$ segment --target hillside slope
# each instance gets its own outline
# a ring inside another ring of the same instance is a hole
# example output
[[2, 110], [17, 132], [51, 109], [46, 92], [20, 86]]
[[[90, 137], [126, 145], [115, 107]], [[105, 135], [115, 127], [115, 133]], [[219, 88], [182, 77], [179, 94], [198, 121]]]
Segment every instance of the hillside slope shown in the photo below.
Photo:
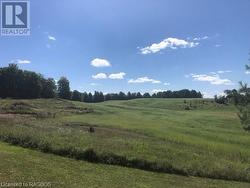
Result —
[[[147, 170], [202, 177], [250, 182], [250, 151], [249, 147], [250, 139], [249, 134], [243, 131], [233, 106], [225, 106], [216, 104], [209, 100], [165, 99], [143, 99], [127, 101], [113, 101], [93, 104], [51, 99], [39, 99], [35, 100], [0, 100], [0, 140], [18, 145], [72, 158], [108, 164], [113, 164]], [[94, 127], [94, 133], [89, 132], [90, 127]]]
[[9, 145], [0, 142], [0, 182], [5, 183], [29, 183], [34, 184], [39, 182], [46, 183], [52, 187], [64, 188], [73, 187], [71, 188], [94, 187], [162, 187], [172, 187], [199, 188], [201, 187], [206, 188], [211, 187], [226, 188], [230, 187], [239, 188], [245, 188], [249, 187], [249, 183], [229, 182], [225, 181], [191, 177], [187, 177], [149, 172], [133, 169], [117, 167], [108, 165], [94, 164], [56, 156]]

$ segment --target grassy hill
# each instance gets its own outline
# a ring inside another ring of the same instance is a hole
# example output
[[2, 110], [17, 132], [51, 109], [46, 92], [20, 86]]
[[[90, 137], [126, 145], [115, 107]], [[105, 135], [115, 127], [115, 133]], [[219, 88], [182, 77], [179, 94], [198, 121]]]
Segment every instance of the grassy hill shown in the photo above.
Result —
[[0, 142], [0, 182], [16, 182], [33, 183], [40, 182], [49, 183], [53, 187], [64, 188], [73, 187], [71, 188], [94, 187], [139, 187], [170, 187], [201, 188], [199, 187], [208, 188], [212, 187], [225, 188], [231, 187], [238, 188], [248, 188], [250, 184], [237, 182], [231, 182], [220, 180], [215, 180], [202, 178], [188, 177], [159, 173], [154, 173], [135, 169], [120, 167], [109, 165], [96, 164], [80, 161], [43, 153], [6, 144]]
[[[242, 129], [235, 110], [233, 106], [218, 105], [209, 100], [193, 99], [142, 99], [127, 101], [111, 101], [102, 103], [90, 104], [61, 100], [47, 99], [38, 99], [36, 100], [0, 100], [0, 140], [6, 142], [28, 148], [39, 150], [44, 152], [96, 163], [111, 164], [158, 172], [164, 172], [182, 175], [175, 178], [183, 180], [184, 185], [186, 180], [191, 181], [187, 176], [193, 176], [209, 178], [250, 182], [250, 135]], [[115, 168], [111, 172], [114, 179], [118, 171], [150, 173], [128, 168], [100, 165], [105, 168]], [[166, 183], [163, 176], [171, 175], [153, 173], [158, 182]], [[59, 157], [36, 153], [37, 158], [48, 156], [54, 160]], [[83, 163], [94, 165], [89, 163], [60, 158], [60, 160], [68, 160], [74, 163]], [[89, 133], [89, 127], [94, 127], [95, 133]], [[208, 180], [196, 179], [198, 184]], [[6, 150], [10, 147], [4, 144]], [[89, 181], [94, 182], [91, 176]], [[151, 186], [149, 182], [144, 185]]]

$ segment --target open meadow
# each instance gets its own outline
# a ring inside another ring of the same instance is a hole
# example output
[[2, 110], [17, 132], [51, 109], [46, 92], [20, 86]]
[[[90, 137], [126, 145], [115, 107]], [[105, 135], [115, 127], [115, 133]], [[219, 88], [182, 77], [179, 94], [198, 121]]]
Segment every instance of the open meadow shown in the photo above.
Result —
[[[38, 179], [49, 181], [54, 178], [53, 182], [66, 182], [74, 184], [78, 178], [80, 179], [76, 187], [80, 185], [107, 186], [119, 186], [124, 181], [138, 187], [163, 187], [174, 182], [176, 187], [180, 186], [193, 187], [250, 187], [250, 150], [249, 146], [250, 140], [249, 134], [243, 130], [238, 118], [236, 109], [230, 105], [221, 105], [205, 99], [140, 99], [125, 101], [110, 101], [93, 104], [54, 99], [16, 100], [6, 99], [0, 101], [0, 130], [1, 150], [0, 154], [1, 162], [0, 180], [9, 181], [30, 180], [28, 173], [32, 173]], [[23, 149], [4, 144], [4, 142], [14, 145], [30, 149]], [[105, 180], [98, 181], [98, 174]], [[92, 173], [83, 173], [90, 168]], [[24, 174], [21, 168], [28, 168]], [[134, 175], [139, 182], [135, 183]], [[45, 166], [50, 164], [55, 164], [50, 167]], [[148, 182], [146, 178], [153, 178]], [[8, 168], [10, 164], [14, 167]], [[46, 160], [51, 161], [46, 164]], [[121, 174], [125, 174], [121, 179]], [[46, 175], [42, 174], [46, 171]]]

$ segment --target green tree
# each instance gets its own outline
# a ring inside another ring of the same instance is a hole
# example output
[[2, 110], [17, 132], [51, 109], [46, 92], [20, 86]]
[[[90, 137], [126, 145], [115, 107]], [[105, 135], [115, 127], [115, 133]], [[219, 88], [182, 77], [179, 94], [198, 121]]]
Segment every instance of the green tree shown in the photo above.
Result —
[[250, 89], [246, 83], [244, 83], [240, 82], [241, 87], [239, 91], [239, 97], [238, 95], [239, 104], [238, 102], [237, 106], [239, 110], [239, 111], [238, 115], [240, 119], [244, 129], [248, 131], [250, 131]]
[[[240, 82], [240, 88], [237, 92], [237, 90], [228, 90], [224, 92], [226, 93], [228, 98], [234, 103], [238, 110], [238, 115], [240, 119], [241, 123], [246, 131], [250, 131], [250, 89], [246, 83]], [[250, 70], [250, 65], [246, 65], [246, 70]]]
[[16, 64], [9, 64], [9, 66], [7, 67], [0, 68], [0, 97], [3, 98], [9, 97], [14, 98], [37, 98], [41, 97], [42, 87], [42, 79], [44, 79], [41, 75], [34, 72], [20, 70]]
[[93, 97], [92, 93], [89, 93], [88, 95], [87, 102], [93, 102]]
[[2, 98], [11, 97], [15, 98], [19, 98], [19, 95], [21, 95], [20, 91], [23, 79], [23, 71], [19, 70], [17, 65], [15, 64], [9, 64], [9, 66], [7, 67], [0, 68], [0, 97]]
[[143, 96], [143, 98], [150, 98], [152, 96], [148, 93], [144, 93]]
[[106, 94], [105, 97], [105, 101], [107, 101], [111, 100], [111, 94]]
[[88, 96], [89, 95], [85, 92], [81, 94], [81, 101], [83, 102], [87, 102]]
[[132, 99], [132, 95], [131, 92], [128, 92], [127, 94], [127, 98], [128, 100]]
[[72, 92], [72, 100], [77, 101], [81, 101], [81, 93], [79, 91], [75, 90]]
[[23, 71], [24, 77], [24, 82], [23, 80], [24, 88], [24, 94], [26, 97], [24, 98], [40, 98], [41, 96], [42, 86], [41, 79], [42, 79], [41, 75], [38, 75], [37, 73], [29, 71]]
[[140, 92], [137, 92], [136, 94], [136, 98], [142, 98], [142, 96]]
[[119, 92], [118, 96], [118, 100], [126, 100], [127, 98], [126, 94], [122, 92]]
[[[239, 91], [238, 100], [240, 101], [238, 106], [239, 110], [239, 114], [238, 114], [244, 129], [248, 131], [250, 131], [250, 89], [246, 83], [240, 82], [240, 86], [241, 86]], [[250, 65], [246, 65], [246, 70], [249, 71], [250, 69]]]
[[58, 82], [58, 97], [64, 99], [70, 99], [71, 97], [70, 87], [69, 84], [70, 84], [68, 79], [65, 77], [61, 77], [59, 81]]
[[46, 78], [41, 78], [41, 83], [42, 87], [41, 96], [43, 98], [54, 98], [56, 94], [56, 88], [57, 90], [56, 84], [54, 79], [52, 78], [44, 79]]

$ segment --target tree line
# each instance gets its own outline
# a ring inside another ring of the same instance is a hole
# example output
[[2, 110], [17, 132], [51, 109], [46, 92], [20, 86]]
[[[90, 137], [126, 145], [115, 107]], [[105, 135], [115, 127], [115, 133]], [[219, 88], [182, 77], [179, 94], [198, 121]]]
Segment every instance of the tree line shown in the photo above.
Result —
[[125, 92], [113, 93], [104, 94], [101, 92], [95, 91], [94, 94], [85, 92], [84, 93], [78, 92], [80, 91], [74, 90], [72, 93], [72, 100], [86, 102], [100, 102], [112, 100], [127, 100], [143, 98], [202, 98], [202, 94], [201, 93], [194, 90], [183, 89], [185, 90], [175, 91], [165, 91], [152, 94], [148, 93], [141, 94], [140, 92], [130, 93], [132, 92], [124, 93]]
[[7, 67], [0, 68], [0, 97], [3, 98], [7, 98], [7, 97], [20, 99], [19, 98], [25, 99], [44, 98], [51, 98], [55, 97], [56, 89], [56, 84], [54, 79], [50, 78], [46, 79], [40, 74], [35, 73], [35, 72], [24, 70], [19, 69], [17, 65], [15, 64], [11, 64]]
[[158, 92], [153, 94], [136, 92], [132, 93], [130, 92], [126, 93], [122, 92], [116, 93], [111, 93], [105, 94], [102, 92], [95, 91], [94, 93], [80, 92], [76, 90], [72, 91], [70, 89], [70, 84], [69, 80], [65, 77], [61, 77], [59, 81], [56, 82], [53, 78], [46, 78], [42, 75], [35, 72], [24, 70], [19, 69], [16, 64], [9, 64], [9, 66], [7, 67], [0, 68], [0, 98], [30, 99], [41, 98], [53, 98], [57, 97], [59, 98], [77, 101], [86, 102], [101, 102], [111, 100], [128, 100], [140, 98], [202, 98], [202, 94], [194, 90], [185, 89], [178, 91], [168, 91]]

